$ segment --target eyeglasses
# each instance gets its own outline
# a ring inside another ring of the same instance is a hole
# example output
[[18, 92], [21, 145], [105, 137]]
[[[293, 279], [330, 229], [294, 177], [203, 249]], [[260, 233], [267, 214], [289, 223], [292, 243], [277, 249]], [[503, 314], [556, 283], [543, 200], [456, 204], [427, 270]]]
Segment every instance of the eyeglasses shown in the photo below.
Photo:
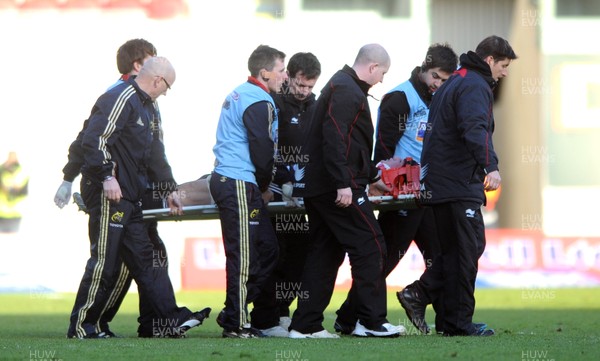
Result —
[[165, 78], [161, 76], [161, 78], [164, 82], [167, 87], [168, 90], [171, 90], [171, 86], [170, 85], [166, 80]]

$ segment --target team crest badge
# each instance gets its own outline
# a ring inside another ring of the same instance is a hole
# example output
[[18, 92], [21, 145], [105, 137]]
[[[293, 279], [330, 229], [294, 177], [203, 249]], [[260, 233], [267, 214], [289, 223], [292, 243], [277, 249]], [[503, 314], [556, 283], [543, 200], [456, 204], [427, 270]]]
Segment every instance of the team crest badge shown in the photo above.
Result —
[[111, 221], [119, 223], [121, 222], [124, 216], [124, 212], [120, 211], [122, 212], [116, 211], [111, 217]]

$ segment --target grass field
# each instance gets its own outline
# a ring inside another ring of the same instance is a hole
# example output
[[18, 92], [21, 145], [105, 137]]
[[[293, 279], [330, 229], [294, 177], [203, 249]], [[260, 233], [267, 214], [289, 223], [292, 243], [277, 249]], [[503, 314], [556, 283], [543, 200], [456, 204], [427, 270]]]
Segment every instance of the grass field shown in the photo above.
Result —
[[[205, 324], [188, 332], [188, 339], [136, 339], [137, 293], [128, 295], [119, 313], [111, 325], [111, 329], [122, 337], [114, 339], [88, 340], [65, 339], [65, 335], [75, 294], [49, 294], [33, 292], [29, 294], [0, 294], [0, 360], [202, 360], [400, 360], [438, 360], [442, 359], [463, 360], [600, 360], [600, 288], [556, 289], [477, 290], [477, 308], [474, 321], [487, 323], [498, 332], [496, 336], [486, 338], [426, 336], [418, 335], [390, 291], [388, 302], [388, 319], [393, 323], [406, 325], [409, 335], [394, 339], [368, 339], [349, 337], [333, 340], [247, 339], [222, 339], [214, 317], [222, 307], [224, 292], [177, 293], [178, 303], [194, 309], [209, 306], [213, 308], [213, 312]], [[335, 307], [340, 304], [345, 294], [336, 292], [326, 315], [325, 327], [332, 332]], [[427, 321], [433, 323], [433, 311], [428, 309]]]

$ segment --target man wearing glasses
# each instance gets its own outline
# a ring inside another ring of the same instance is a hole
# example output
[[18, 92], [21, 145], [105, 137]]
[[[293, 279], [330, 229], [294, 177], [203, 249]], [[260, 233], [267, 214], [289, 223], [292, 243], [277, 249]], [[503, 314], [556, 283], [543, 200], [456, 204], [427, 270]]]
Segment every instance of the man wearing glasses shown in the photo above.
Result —
[[149, 178], [165, 169], [164, 147], [162, 152], [156, 152], [152, 124], [158, 114], [154, 102], [158, 97], [166, 93], [176, 77], [174, 68], [166, 58], [152, 57], [146, 61], [138, 76], [116, 85], [105, 93], [96, 101], [81, 139], [83, 158], [81, 192], [90, 216], [89, 225], [91, 252], [77, 295], [71, 318], [71, 326], [67, 337], [80, 338], [103, 338], [107, 336], [99, 327], [100, 318], [107, 304], [111, 303], [111, 293], [115, 285], [123, 281], [118, 276], [124, 264], [137, 284], [141, 299], [147, 300], [155, 314], [152, 320], [152, 333], [162, 336], [181, 337], [189, 328], [199, 325], [207, 315], [203, 312], [192, 313], [189, 309], [177, 306], [171, 284], [167, 272], [156, 272], [153, 266], [153, 246], [142, 216], [142, 198], [147, 188]]

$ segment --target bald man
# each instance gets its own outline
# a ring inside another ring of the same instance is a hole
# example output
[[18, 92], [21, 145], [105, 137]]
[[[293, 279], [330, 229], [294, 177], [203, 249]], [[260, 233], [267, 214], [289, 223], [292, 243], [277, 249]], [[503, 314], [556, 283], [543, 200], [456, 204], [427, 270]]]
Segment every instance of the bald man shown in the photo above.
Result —
[[352, 335], [363, 337], [395, 337], [406, 331], [400, 326], [391, 325], [386, 318], [386, 286], [384, 274], [386, 251], [384, 239], [366, 192], [367, 185], [374, 189], [388, 190], [380, 180], [377, 167], [371, 161], [374, 129], [367, 97], [369, 88], [382, 81], [390, 66], [390, 58], [386, 50], [379, 44], [368, 44], [361, 48], [352, 67], [346, 65], [331, 78], [321, 92], [307, 138], [308, 163], [306, 167], [306, 186], [304, 201], [309, 220], [312, 245], [304, 269], [300, 291], [308, 296], [300, 301], [292, 319], [289, 338], [339, 338], [322, 327], [323, 313], [330, 301], [338, 269], [347, 253], [350, 259], [353, 281], [353, 292], [358, 320], [351, 331]]
[[115, 284], [125, 281], [119, 277], [122, 259], [138, 286], [140, 297], [148, 300], [156, 316], [152, 321], [152, 333], [158, 336], [180, 337], [190, 328], [199, 325], [206, 315], [200, 312], [193, 313], [187, 308], [177, 306], [167, 272], [155, 272], [152, 245], [142, 217], [141, 200], [148, 183], [148, 170], [156, 171], [158, 165], [164, 163], [164, 148], [162, 154], [152, 149], [153, 139], [152, 125], [157, 115], [154, 101], [170, 89], [176, 78], [175, 70], [166, 58], [154, 57], [147, 60], [135, 79], [129, 79], [115, 86], [99, 97], [91, 112], [81, 143], [84, 161], [82, 168], [81, 192], [89, 213], [89, 230], [91, 255], [87, 262], [72, 312], [68, 338], [107, 338], [100, 328], [99, 319], [106, 306], [111, 302], [110, 296]]

